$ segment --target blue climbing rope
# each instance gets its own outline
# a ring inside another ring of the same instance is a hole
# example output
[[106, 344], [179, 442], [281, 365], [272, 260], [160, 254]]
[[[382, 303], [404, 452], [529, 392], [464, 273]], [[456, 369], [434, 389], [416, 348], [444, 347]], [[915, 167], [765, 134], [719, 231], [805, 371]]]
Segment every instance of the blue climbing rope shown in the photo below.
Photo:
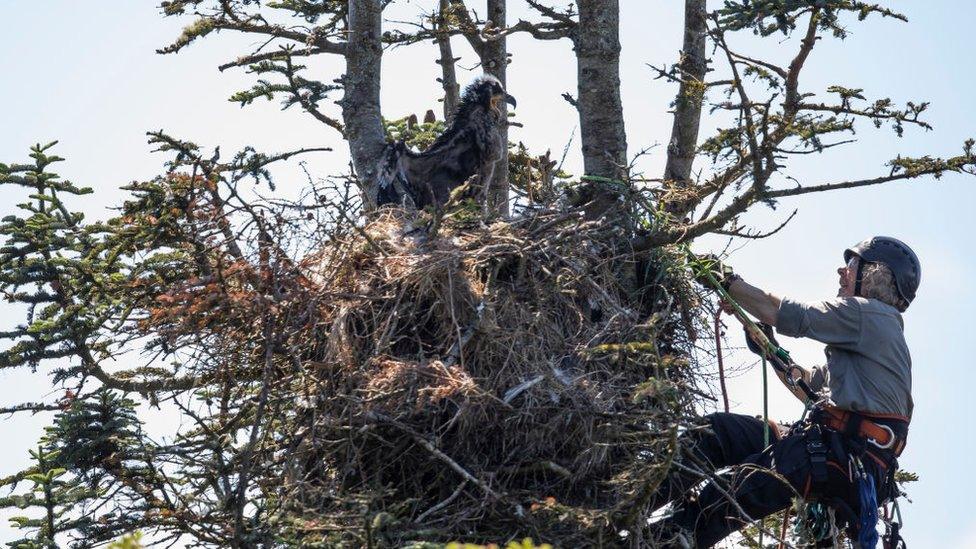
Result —
[[875, 549], [879, 539], [876, 527], [878, 520], [878, 508], [876, 488], [873, 479], [866, 471], [860, 459], [852, 456], [853, 463], [857, 478], [857, 486], [860, 504], [860, 513], [858, 527], [858, 541], [861, 549]]

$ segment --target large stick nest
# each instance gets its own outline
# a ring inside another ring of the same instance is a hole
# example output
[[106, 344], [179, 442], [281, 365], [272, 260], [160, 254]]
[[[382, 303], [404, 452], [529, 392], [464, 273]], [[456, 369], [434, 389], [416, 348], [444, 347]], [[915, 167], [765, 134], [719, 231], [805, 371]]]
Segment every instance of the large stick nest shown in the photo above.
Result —
[[282, 490], [288, 528], [308, 543], [400, 546], [414, 540], [500, 541], [526, 535], [561, 546], [622, 542], [615, 532], [646, 520], [642, 504], [662, 477], [674, 451], [677, 421], [689, 412], [695, 391], [690, 357], [693, 293], [682, 273], [677, 250], [660, 249], [638, 257], [625, 247], [622, 229], [599, 222], [584, 222], [577, 212], [545, 211], [509, 223], [447, 223], [431, 236], [416, 215], [393, 209], [379, 212], [371, 223], [338, 239], [303, 261], [301, 268], [315, 320], [306, 362], [315, 372], [299, 391], [298, 431], [288, 453], [289, 473]]

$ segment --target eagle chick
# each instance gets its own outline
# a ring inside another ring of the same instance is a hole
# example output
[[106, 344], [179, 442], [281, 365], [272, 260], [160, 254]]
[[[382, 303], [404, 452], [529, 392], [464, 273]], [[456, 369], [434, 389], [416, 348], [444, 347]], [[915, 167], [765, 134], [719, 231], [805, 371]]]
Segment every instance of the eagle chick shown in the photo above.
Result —
[[503, 101], [516, 107], [516, 99], [506, 93], [498, 79], [489, 75], [481, 75], [465, 89], [450, 126], [423, 152], [413, 152], [402, 141], [388, 144], [385, 149], [378, 168], [378, 182], [377, 205], [392, 204], [402, 205], [411, 204], [419, 209], [429, 205], [441, 206], [448, 201], [451, 191], [475, 175], [479, 175], [481, 185], [490, 181], [495, 163], [500, 158], [505, 146], [500, 130], [504, 115], [498, 105]]

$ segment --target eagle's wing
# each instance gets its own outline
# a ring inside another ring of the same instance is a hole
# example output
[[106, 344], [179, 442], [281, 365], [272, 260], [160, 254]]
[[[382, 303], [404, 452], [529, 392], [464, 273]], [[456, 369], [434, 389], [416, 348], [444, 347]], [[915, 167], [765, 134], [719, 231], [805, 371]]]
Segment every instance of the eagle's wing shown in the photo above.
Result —
[[453, 189], [461, 185], [475, 174], [484, 174], [498, 156], [499, 136], [491, 120], [465, 118], [457, 120], [422, 153], [416, 153], [410, 150], [402, 143], [388, 145], [379, 166], [378, 175], [379, 187], [377, 201], [379, 205], [391, 203], [405, 205], [405, 198], [411, 199], [415, 207], [422, 208], [429, 204], [443, 205], [448, 200]]
[[438, 140], [424, 152], [413, 156], [410, 160], [407, 171], [407, 177], [419, 194], [437, 204], [444, 204], [449, 198], [452, 190], [461, 185], [472, 176], [479, 172], [486, 156], [473, 128], [459, 128], [445, 138]]
[[388, 143], [385, 147], [380, 161], [377, 168], [377, 196], [376, 201], [378, 207], [387, 204], [394, 204], [404, 207], [418, 207], [417, 200], [407, 173], [407, 166], [409, 162], [409, 152], [403, 143]]
[[470, 129], [461, 124], [453, 124], [445, 130], [445, 132], [438, 136], [432, 144], [424, 151], [419, 155], [426, 155], [436, 153], [450, 147], [465, 143], [469, 141], [469, 137]]

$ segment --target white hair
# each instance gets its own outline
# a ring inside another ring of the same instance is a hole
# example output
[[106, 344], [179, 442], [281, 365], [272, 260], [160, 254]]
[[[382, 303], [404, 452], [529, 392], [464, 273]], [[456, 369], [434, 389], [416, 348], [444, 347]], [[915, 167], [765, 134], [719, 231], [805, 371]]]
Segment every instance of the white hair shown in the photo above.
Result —
[[887, 265], [880, 263], [866, 263], [863, 267], [861, 275], [861, 297], [876, 299], [894, 307], [900, 311], [905, 311], [909, 303], [901, 297], [898, 291], [894, 276], [891, 270]]

